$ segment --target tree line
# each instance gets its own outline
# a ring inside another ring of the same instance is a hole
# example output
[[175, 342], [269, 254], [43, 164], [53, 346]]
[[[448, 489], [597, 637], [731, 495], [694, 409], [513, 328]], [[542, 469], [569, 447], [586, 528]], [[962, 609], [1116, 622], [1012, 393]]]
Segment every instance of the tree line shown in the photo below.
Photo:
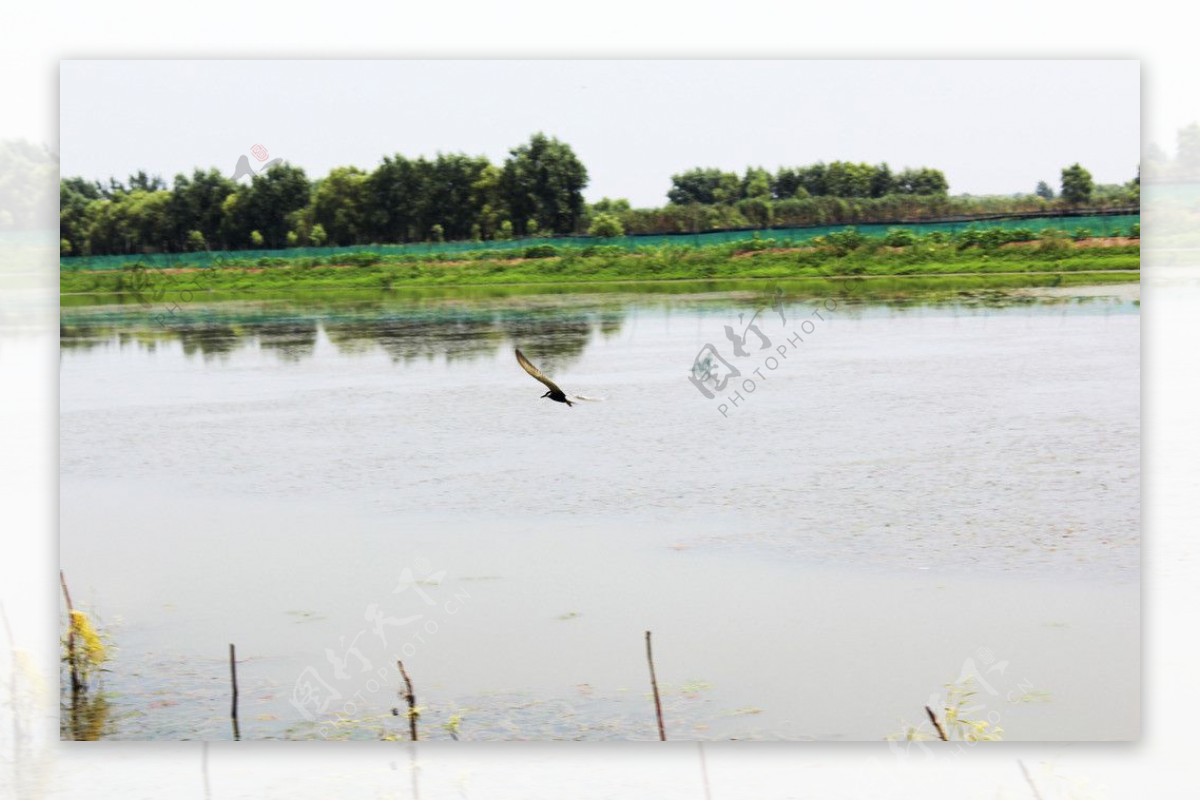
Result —
[[586, 209], [582, 193], [588, 182], [587, 170], [567, 144], [540, 133], [511, 151], [502, 166], [493, 165], [485, 157], [442, 153], [431, 159], [389, 155], [370, 173], [354, 167], [335, 167], [327, 177], [311, 182], [303, 169], [283, 162], [241, 184], [214, 168], [176, 176], [170, 190], [160, 178], [139, 173], [124, 184], [112, 179], [106, 184], [73, 177], [60, 181], [60, 236], [63, 253], [100, 255], [158, 250], [174, 252], [210, 249], [281, 248], [302, 245], [350, 245], [375, 242], [397, 243], [450, 239], [496, 239], [545, 233], [569, 233], [577, 229]]
[[932, 219], [955, 215], [1038, 211], [1090, 202], [1111, 206], [1130, 202], [1128, 187], [1118, 192], [1092, 187], [1090, 176], [1078, 164], [1064, 170], [1060, 197], [1040, 185], [1035, 193], [1010, 197], [951, 197], [943, 172], [925, 166], [894, 171], [885, 163], [876, 165], [838, 161], [780, 168], [772, 173], [758, 166], [739, 173], [700, 167], [672, 175], [665, 207], [635, 210], [625, 199], [584, 202], [588, 171], [569, 145], [540, 132], [510, 151], [500, 166], [484, 157], [455, 153], [426, 157], [387, 156], [370, 172], [354, 167], [336, 167], [324, 178], [310, 180], [303, 169], [281, 161], [242, 183], [214, 168], [176, 175], [170, 188], [160, 177], [138, 172], [123, 183], [112, 178], [106, 183], [74, 177], [60, 180], [60, 248], [63, 256], [363, 245], [436, 241], [499, 240], [533, 236], [588, 233], [596, 236]]

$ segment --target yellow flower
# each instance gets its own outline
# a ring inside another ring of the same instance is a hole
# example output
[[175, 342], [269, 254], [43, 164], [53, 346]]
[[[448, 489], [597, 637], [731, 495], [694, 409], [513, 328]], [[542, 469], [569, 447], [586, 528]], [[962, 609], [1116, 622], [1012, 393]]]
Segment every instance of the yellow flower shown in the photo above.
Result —
[[105, 646], [86, 614], [78, 610], [70, 610], [72, 630], [76, 637], [81, 641], [85, 668], [97, 668], [106, 660], [107, 654]]

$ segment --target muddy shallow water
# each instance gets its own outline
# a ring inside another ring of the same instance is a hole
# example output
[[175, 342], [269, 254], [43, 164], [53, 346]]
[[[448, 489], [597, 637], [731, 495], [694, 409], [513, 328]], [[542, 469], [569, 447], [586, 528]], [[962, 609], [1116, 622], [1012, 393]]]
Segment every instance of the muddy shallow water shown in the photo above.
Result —
[[[919, 724], [946, 684], [975, 677], [975, 718], [993, 718], [1008, 740], [1136, 738], [1139, 724], [1139, 322], [1136, 285], [893, 304], [727, 294], [329, 303], [229, 303], [191, 309], [164, 328], [131, 307], [64, 309], [61, 379], [61, 547], [76, 602], [95, 613], [118, 649], [104, 683], [111, 702], [104, 736], [126, 739], [229, 738], [227, 643], [238, 644], [243, 738], [373, 738], [404, 735], [395, 658], [402, 657], [417, 687], [423, 736], [439, 739], [655, 739], [643, 634], [652, 629], [669, 737], [876, 740]], [[606, 399], [569, 408], [538, 397], [544, 390], [514, 363], [516, 345], [567, 390]], [[719, 391], [691, 368], [713, 351], [739, 372]]]

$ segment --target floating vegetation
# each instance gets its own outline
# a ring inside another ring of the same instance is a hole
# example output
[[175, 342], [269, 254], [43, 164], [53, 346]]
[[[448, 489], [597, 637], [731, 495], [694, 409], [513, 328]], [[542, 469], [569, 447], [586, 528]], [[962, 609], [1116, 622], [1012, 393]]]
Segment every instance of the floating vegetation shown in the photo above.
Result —
[[886, 736], [887, 741], [926, 741], [936, 739], [944, 741], [971, 742], [998, 741], [1003, 739], [1004, 729], [986, 718], [975, 718], [970, 716], [985, 710], [984, 704], [972, 702], [976, 693], [973, 677], [968, 676], [960, 681], [945, 685], [946, 691], [941, 718], [930, 705], [923, 708], [935, 732], [931, 733], [918, 726], [906, 725], [902, 732]]

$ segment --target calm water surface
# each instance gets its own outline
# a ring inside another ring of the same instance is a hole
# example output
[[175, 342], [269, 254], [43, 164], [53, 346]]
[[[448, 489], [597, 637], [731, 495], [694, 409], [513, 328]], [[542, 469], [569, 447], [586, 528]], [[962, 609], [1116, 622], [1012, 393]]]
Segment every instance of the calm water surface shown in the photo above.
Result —
[[[118, 649], [104, 683], [111, 696], [104, 736], [125, 739], [228, 739], [228, 642], [238, 646], [243, 738], [375, 738], [403, 733], [395, 658], [403, 658], [416, 685], [423, 734], [431, 739], [655, 739], [643, 634], [652, 629], [671, 738], [879, 739], [924, 721], [922, 708], [949, 683], [974, 674], [980, 708], [1014, 740], [1136, 738], [1139, 725], [1139, 321], [1136, 286], [897, 303], [841, 302], [831, 311], [817, 299], [742, 294], [228, 303], [190, 309], [162, 328], [133, 306], [64, 309], [61, 375], [61, 557], [78, 603], [102, 622]], [[710, 400], [687, 377], [706, 344], [742, 373]], [[569, 408], [538, 397], [544, 390], [514, 363], [516, 345], [568, 391], [606, 399]], [[747, 335], [739, 357], [724, 329]]]

